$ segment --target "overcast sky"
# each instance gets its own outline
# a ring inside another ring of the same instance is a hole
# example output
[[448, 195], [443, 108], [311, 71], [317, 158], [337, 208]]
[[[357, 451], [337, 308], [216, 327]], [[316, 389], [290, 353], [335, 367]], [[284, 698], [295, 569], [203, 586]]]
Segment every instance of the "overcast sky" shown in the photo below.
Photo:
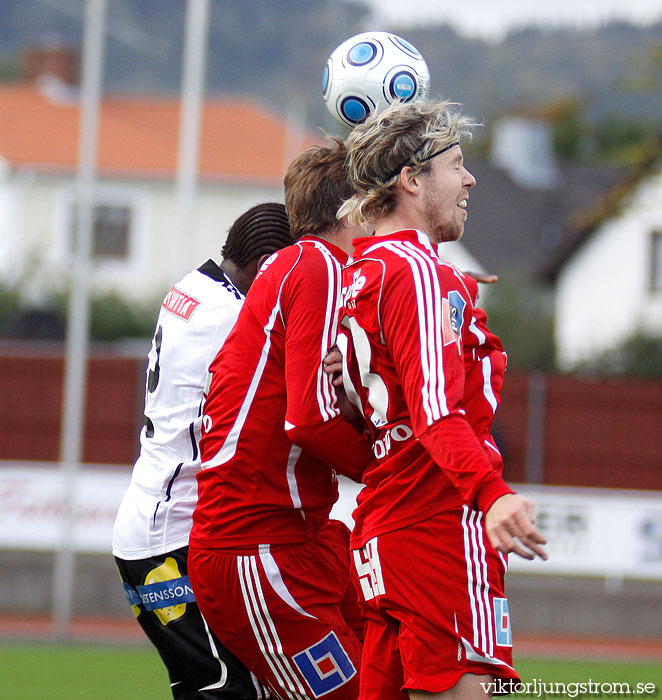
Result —
[[662, 19], [662, 0], [471, 0], [467, 3], [447, 0], [364, 0], [374, 8], [375, 29], [382, 28], [378, 25], [385, 21], [394, 32], [397, 28], [405, 29], [413, 24], [419, 24], [435, 21], [451, 24], [456, 30], [466, 35], [499, 40], [508, 29], [529, 24], [576, 26], [593, 26], [615, 18], [624, 19], [647, 24]]

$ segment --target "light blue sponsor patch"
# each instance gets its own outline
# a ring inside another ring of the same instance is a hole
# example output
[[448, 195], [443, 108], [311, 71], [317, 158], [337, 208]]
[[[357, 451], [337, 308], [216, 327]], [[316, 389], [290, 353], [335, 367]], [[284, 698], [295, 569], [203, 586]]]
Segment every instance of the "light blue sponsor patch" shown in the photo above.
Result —
[[509, 612], [508, 601], [506, 598], [494, 598], [493, 601], [496, 637], [496, 645], [504, 647], [512, 647], [512, 637]]
[[462, 297], [459, 292], [453, 290], [448, 293], [448, 299], [450, 307], [451, 321], [452, 331], [459, 335], [463, 324], [463, 315], [466, 304], [465, 300]]
[[139, 597], [138, 603], [133, 604], [142, 604], [148, 611], [182, 604], [195, 602], [195, 597], [189, 581], [189, 576], [183, 576], [175, 579], [144, 585], [136, 587]]
[[347, 654], [340, 643], [334, 632], [330, 632], [327, 636], [315, 644], [294, 656], [293, 660], [308, 683], [315, 697], [320, 697], [332, 691], [346, 683], [356, 674], [356, 670]]

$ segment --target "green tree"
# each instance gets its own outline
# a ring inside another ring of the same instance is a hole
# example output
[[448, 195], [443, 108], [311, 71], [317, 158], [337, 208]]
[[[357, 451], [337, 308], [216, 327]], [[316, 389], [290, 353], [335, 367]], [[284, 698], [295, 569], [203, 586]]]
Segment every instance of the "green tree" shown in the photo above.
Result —
[[125, 338], [148, 337], [152, 336], [158, 312], [158, 304], [150, 303], [139, 304], [127, 300], [114, 292], [96, 296], [91, 300], [90, 315], [90, 336], [93, 340], [102, 341], [110, 341]]
[[635, 121], [625, 120], [611, 113], [598, 122], [593, 130], [593, 136], [597, 157], [610, 162], [631, 164], [640, 161], [645, 154], [649, 152], [655, 137], [656, 128], [654, 124], [643, 120]]
[[[123, 298], [118, 293], [111, 292], [95, 295], [90, 301], [90, 310], [89, 333], [92, 341], [108, 342], [125, 338], [147, 338], [151, 337], [158, 312], [158, 302], [137, 303]], [[47, 337], [52, 338], [52, 327], [58, 327], [57, 337], [61, 337], [66, 323], [66, 293], [55, 291], [38, 305], [22, 302], [19, 289], [0, 287], [0, 336], [38, 339]]]
[[581, 363], [575, 370], [580, 373], [601, 376], [613, 376], [644, 378], [662, 378], [662, 335], [651, 335], [643, 331], [639, 331], [631, 336], [617, 347], [604, 352], [589, 362]]
[[13, 317], [18, 311], [20, 304], [18, 290], [14, 287], [0, 282], [0, 328], [5, 324], [8, 319]]
[[577, 160], [582, 156], [588, 128], [584, 118], [584, 108], [581, 102], [574, 100], [570, 100], [559, 105], [553, 118], [553, 140], [555, 153], [561, 160], [570, 161]]
[[15, 82], [19, 75], [19, 69], [17, 59], [13, 58], [0, 58], [0, 83], [8, 83]]
[[499, 281], [491, 288], [485, 307], [488, 314], [489, 327], [501, 338], [508, 356], [508, 366], [512, 369], [550, 371], [554, 369], [555, 357], [553, 334], [553, 314], [550, 290], [535, 285], [515, 273], [500, 275]]

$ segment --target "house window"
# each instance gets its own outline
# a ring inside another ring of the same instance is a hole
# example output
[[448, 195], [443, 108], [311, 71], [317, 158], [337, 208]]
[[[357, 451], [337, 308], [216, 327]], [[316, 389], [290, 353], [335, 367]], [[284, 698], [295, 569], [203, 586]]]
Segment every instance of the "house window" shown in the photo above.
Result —
[[[129, 255], [130, 238], [132, 223], [132, 209], [128, 206], [104, 204], [94, 206], [93, 213], [92, 255], [96, 258], [110, 258], [120, 260], [126, 260]], [[75, 245], [78, 216], [77, 206], [72, 207], [70, 249], [72, 253]]]
[[650, 287], [652, 291], [662, 291], [662, 232], [653, 232], [651, 236], [651, 248]]

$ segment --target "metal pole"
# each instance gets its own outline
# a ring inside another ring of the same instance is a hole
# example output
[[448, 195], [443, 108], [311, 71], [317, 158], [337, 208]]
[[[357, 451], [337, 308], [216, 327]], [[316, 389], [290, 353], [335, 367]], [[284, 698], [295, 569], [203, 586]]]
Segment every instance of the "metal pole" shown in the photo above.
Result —
[[527, 412], [527, 433], [525, 457], [525, 483], [540, 484], [544, 482], [545, 436], [546, 416], [547, 382], [544, 372], [531, 372], [529, 379], [528, 401]]
[[284, 174], [292, 160], [299, 154], [304, 144], [305, 133], [306, 111], [305, 101], [295, 87], [291, 88], [285, 115], [285, 131], [283, 147], [283, 163], [282, 168]]
[[191, 264], [190, 242], [194, 229], [196, 188], [199, 159], [201, 120], [201, 106], [204, 88], [208, 36], [209, 14], [209, 0], [188, 0], [184, 46], [184, 60], [181, 91], [181, 110], [179, 136], [178, 167], [176, 186], [176, 224], [173, 269], [173, 278], [178, 279], [184, 273], [188, 271]]
[[99, 108], [101, 89], [104, 47], [104, 26], [107, 0], [87, 0], [83, 44], [77, 191], [77, 225], [75, 250], [73, 254], [67, 321], [63, 413], [60, 453], [63, 488], [63, 506], [61, 544], [56, 554], [53, 584], [53, 628], [55, 636], [63, 639], [70, 636], [75, 562], [74, 539], [74, 512], [77, 476], [82, 462], [88, 353], [89, 287], [90, 282], [94, 194], [94, 186], [96, 178]]

